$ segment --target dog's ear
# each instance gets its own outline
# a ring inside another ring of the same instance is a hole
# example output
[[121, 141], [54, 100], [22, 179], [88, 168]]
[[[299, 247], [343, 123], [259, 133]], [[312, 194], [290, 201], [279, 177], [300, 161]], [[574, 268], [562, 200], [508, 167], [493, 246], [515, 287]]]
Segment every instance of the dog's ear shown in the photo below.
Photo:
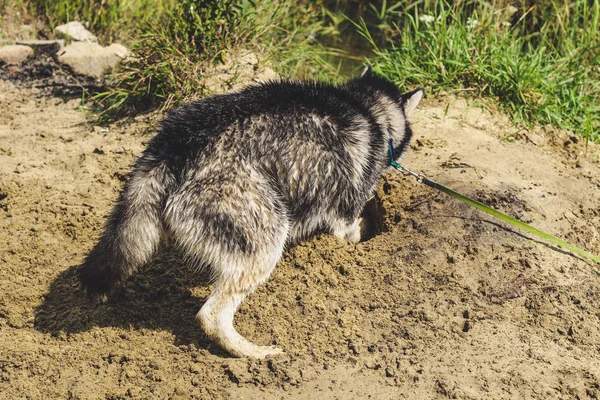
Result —
[[405, 94], [402, 97], [402, 102], [405, 113], [407, 119], [410, 119], [413, 113], [422, 99], [424, 95], [424, 89], [420, 88]]
[[372, 75], [372, 67], [371, 65], [367, 65], [362, 72], [360, 76], [360, 78], [371, 77]]

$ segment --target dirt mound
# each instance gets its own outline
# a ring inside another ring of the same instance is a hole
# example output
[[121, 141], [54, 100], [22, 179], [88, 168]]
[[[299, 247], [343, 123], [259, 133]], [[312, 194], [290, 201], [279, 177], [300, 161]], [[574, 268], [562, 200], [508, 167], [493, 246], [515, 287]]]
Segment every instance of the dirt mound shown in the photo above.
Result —
[[[107, 127], [94, 126], [75, 102], [40, 96], [32, 89], [18, 90], [9, 83], [0, 82], [0, 256], [0, 390], [6, 398], [283, 398], [521, 398], [597, 398], [600, 394], [599, 267], [536, 240], [392, 170], [382, 180], [367, 213], [378, 220], [370, 240], [350, 246], [324, 234], [290, 249], [267, 284], [245, 301], [235, 320], [240, 333], [259, 344], [278, 344], [287, 355], [264, 361], [231, 358], [205, 338], [193, 317], [209, 292], [205, 278], [188, 270], [175, 251], [166, 248], [107, 305], [88, 304], [77, 285], [74, 270], [92, 246], [130, 166], [154, 131], [154, 121], [145, 117]], [[520, 131], [505, 119], [461, 101], [428, 101], [416, 117], [416, 137], [405, 163], [438, 181], [599, 254], [600, 194], [599, 149], [564, 133], [545, 128], [534, 132]]]

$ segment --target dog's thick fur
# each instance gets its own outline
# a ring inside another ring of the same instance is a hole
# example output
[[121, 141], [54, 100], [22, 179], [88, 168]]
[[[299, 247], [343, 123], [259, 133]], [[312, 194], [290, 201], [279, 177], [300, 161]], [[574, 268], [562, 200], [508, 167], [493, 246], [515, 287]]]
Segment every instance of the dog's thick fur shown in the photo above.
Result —
[[196, 316], [208, 336], [233, 355], [261, 358], [282, 352], [279, 348], [255, 345], [238, 334], [233, 327], [234, 313], [242, 301], [269, 277], [283, 253], [285, 246], [320, 229], [327, 229], [337, 236], [351, 242], [360, 241], [359, 215], [382, 173], [389, 165], [389, 139], [393, 140], [395, 154], [398, 158], [406, 151], [412, 134], [408, 120], [423, 96], [422, 88], [403, 96], [393, 84], [372, 74], [369, 67], [360, 77], [338, 86], [314, 82], [278, 81], [249, 87], [241, 92], [215, 96], [188, 104], [171, 112], [136, 164], [106, 224], [99, 242], [86, 258], [80, 271], [81, 282], [90, 294], [105, 297], [152, 257], [163, 237], [171, 237], [195, 266], [209, 266], [214, 276], [214, 290]]

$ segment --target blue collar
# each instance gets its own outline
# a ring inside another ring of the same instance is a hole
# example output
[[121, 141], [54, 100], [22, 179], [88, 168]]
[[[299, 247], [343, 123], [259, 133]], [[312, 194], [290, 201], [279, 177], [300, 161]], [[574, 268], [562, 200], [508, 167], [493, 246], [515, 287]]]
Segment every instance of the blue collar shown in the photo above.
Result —
[[394, 160], [396, 159], [393, 144], [393, 140], [390, 136], [388, 144], [389, 150], [389, 166], [391, 166], [397, 168], [401, 168], [401, 165]]

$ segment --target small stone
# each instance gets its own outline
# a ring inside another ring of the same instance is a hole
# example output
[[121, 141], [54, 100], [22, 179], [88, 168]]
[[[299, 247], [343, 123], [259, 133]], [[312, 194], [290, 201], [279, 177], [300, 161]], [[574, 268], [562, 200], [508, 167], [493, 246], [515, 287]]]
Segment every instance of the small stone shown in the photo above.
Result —
[[128, 389], [127, 390], [127, 395], [131, 397], [136, 397], [140, 394], [142, 390], [140, 387], [136, 386], [135, 386]]
[[98, 126], [94, 126], [93, 129], [95, 133], [104, 133], [109, 131], [109, 128], [107, 127]]
[[186, 395], [187, 393], [187, 391], [184, 386], [180, 385], [176, 385], [175, 388], [175, 395], [182, 396]]
[[193, 364], [189, 367], [189, 371], [194, 374], [200, 374], [204, 372], [200, 365], [196, 364]]
[[128, 368], [125, 371], [125, 373], [126, 377], [132, 379], [137, 377], [138, 376], [137, 372], [134, 369]]
[[55, 30], [58, 34], [68, 39], [75, 41], [82, 42], [95, 43], [98, 41], [96, 36], [89, 31], [78, 21], [72, 21], [68, 23], [56, 27]]
[[0, 48], [0, 60], [5, 62], [6, 64], [13, 65], [19, 64], [25, 61], [29, 56], [33, 54], [33, 50], [31, 47], [24, 45], [17, 44], [13, 45], [4, 46]]
[[113, 54], [117, 57], [121, 59], [122, 59], [126, 58], [129, 54], [129, 49], [122, 45], [117, 43], [114, 43], [104, 48], [104, 52], [107, 53]]
[[58, 58], [59, 62], [66, 64], [76, 73], [83, 75], [90, 76], [98, 79], [102, 78], [107, 71], [115, 67], [118, 62], [128, 54], [128, 50], [124, 46], [117, 44], [113, 44], [107, 47], [102, 47], [96, 43], [74, 42], [63, 49]]

